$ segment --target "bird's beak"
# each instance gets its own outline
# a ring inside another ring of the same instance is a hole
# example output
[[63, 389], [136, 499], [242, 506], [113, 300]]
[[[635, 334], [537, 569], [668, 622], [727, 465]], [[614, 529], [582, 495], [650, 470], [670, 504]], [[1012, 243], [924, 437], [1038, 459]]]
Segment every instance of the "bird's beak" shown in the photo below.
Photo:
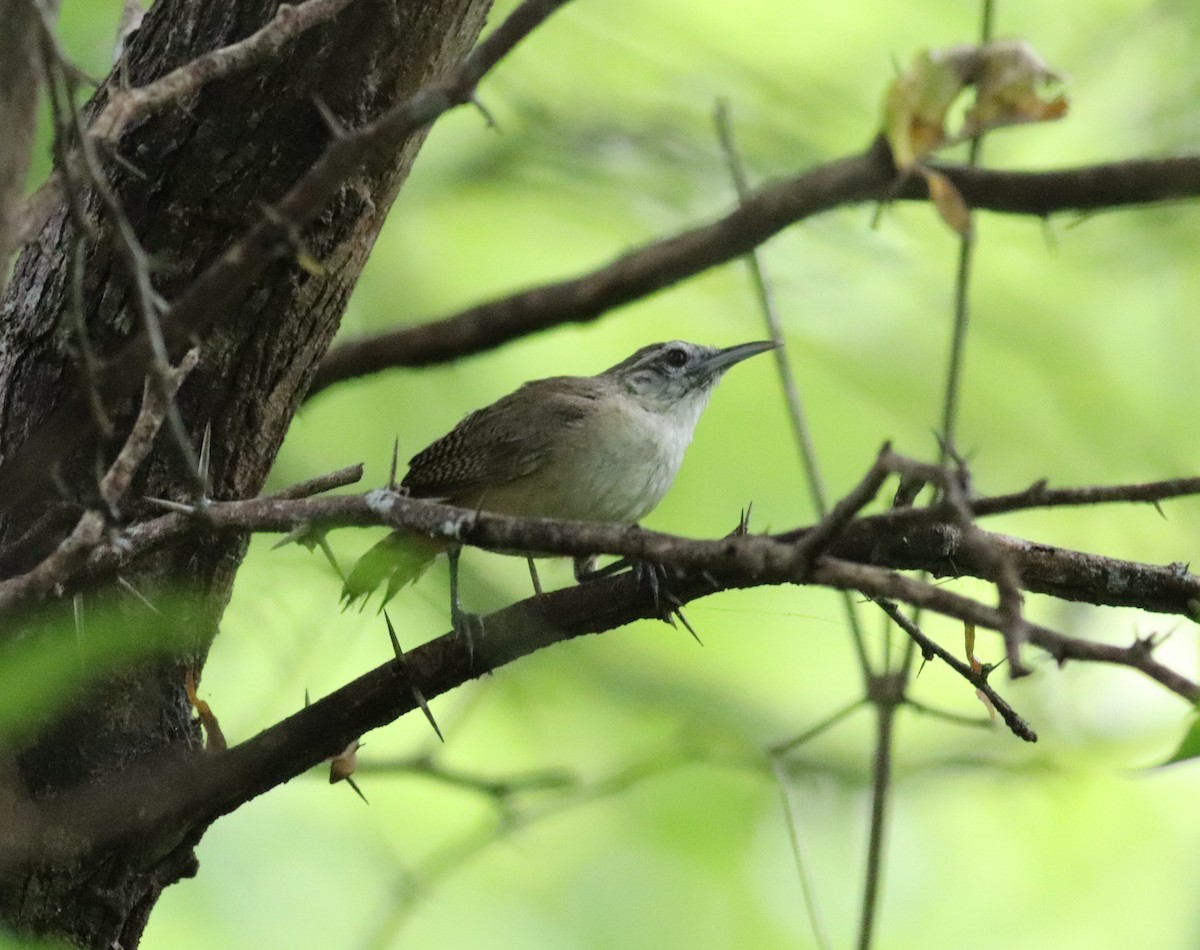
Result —
[[716, 351], [696, 367], [697, 372], [706, 375], [716, 375], [723, 372], [733, 365], [752, 356], [774, 349], [778, 346], [775, 341], [758, 341], [737, 345]]

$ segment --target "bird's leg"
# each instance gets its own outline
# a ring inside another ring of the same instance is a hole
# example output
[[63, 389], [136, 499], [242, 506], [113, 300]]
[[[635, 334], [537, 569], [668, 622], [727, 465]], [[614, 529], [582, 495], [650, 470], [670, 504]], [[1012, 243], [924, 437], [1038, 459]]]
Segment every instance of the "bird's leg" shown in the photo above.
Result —
[[531, 580], [535, 591], [535, 596], [540, 597], [544, 594], [537, 571], [534, 558], [528, 556], [527, 561], [530, 573]]
[[448, 550], [452, 626], [457, 636], [465, 639], [469, 658], [473, 659], [474, 646], [476, 639], [482, 639], [484, 632], [483, 618], [478, 614], [463, 610], [460, 605], [458, 586], [458, 570], [461, 545], [455, 543]]
[[586, 557], [577, 557], [573, 559], [575, 581], [581, 584], [606, 577], [616, 572], [610, 569], [612, 565], [603, 570], [596, 570], [597, 559], [595, 555]]

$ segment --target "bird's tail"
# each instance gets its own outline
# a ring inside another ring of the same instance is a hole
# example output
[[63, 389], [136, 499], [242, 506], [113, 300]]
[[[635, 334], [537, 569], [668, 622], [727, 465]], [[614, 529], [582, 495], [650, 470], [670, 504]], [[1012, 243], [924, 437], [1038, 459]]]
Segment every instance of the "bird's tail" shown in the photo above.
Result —
[[342, 594], [344, 608], [365, 600], [372, 592], [387, 583], [380, 610], [404, 586], [418, 579], [445, 549], [444, 543], [420, 536], [395, 531], [367, 551], [354, 566], [345, 583]]

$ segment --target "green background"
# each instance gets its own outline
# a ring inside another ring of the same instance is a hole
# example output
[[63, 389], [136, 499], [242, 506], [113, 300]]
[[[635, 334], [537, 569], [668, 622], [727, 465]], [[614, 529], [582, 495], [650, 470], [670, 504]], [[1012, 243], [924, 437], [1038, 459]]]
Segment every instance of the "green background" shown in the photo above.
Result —
[[[651, 622], [551, 648], [433, 702], [446, 746], [414, 715], [366, 737], [358, 778], [371, 806], [315, 770], [219, 821], [199, 846], [200, 876], [168, 889], [151, 919], [144, 947], [770, 948], [814, 946], [781, 800], [789, 801], [823, 927], [837, 947], [855, 939], [865, 857], [874, 715], [866, 708], [772, 767], [763, 749], [797, 735], [862, 694], [839, 599], [828, 591], [779, 588], [719, 594], [687, 609], [704, 642]], [[729, 101], [741, 149], [755, 181], [785, 175], [863, 148], [878, 124], [878, 103], [895, 66], [922, 48], [972, 40], [979, 30], [976, 4], [576, 0], [515, 51], [479, 90], [499, 129], [468, 108], [439, 121], [390, 217], [344, 320], [344, 338], [435, 318], [502, 293], [589, 270], [638, 245], [727, 212], [734, 199], [711, 119], [718, 96]], [[1184, 703], [1129, 671], [1054, 664], [1031, 650], [1034, 677], [996, 685], [1042, 736], [1032, 747], [1009, 735], [902, 711], [878, 936], [887, 948], [1185, 948], [1199, 943], [1197, 765], [1158, 769], [1190, 722]], [[982, 493], [1016, 490], [1044, 477], [1056, 486], [1146, 480], [1196, 474], [1200, 208], [1182, 204], [1050, 221], [980, 214], [959, 441]], [[830, 492], [847, 492], [886, 438], [907, 454], [933, 458], [946, 360], [957, 241], [926, 205], [839, 211], [791, 228], [762, 249]], [[597, 373], [645, 343], [678, 337], [721, 346], [765, 336], [744, 266], [737, 262], [583, 326], [561, 328], [446, 367], [388, 373], [328, 390], [302, 409], [275, 467], [274, 487], [363, 460], [368, 488], [385, 481], [393, 438], [406, 459], [470, 411], [538, 375]], [[1024, 37], [1070, 78], [1067, 119], [991, 135], [983, 158], [995, 167], [1048, 168], [1193, 150], [1200, 136], [1200, 5], [1115, 2], [998, 5], [996, 35]], [[390, 647], [375, 612], [340, 613], [337, 580], [322, 557], [254, 541], [200, 688], [235, 743], [387, 659]], [[646, 525], [702, 538], [727, 533], [751, 500], [755, 530], [787, 528], [813, 520], [772, 363], [763, 357], [732, 370], [717, 391], [674, 488]], [[1200, 502], [1147, 506], [1040, 513], [987, 521], [987, 528], [1154, 564], [1195, 559]], [[1069, 634], [1126, 643], [1136, 635], [1174, 631], [1159, 656], [1196, 676], [1196, 631], [1184, 620], [1028, 598], [1029, 615]], [[470, 550], [464, 560], [467, 605], [483, 611], [529, 595], [523, 562]], [[93, 72], [106, 70], [118, 3], [67, 2], [61, 20], [66, 45]], [[447, 629], [444, 566], [398, 596], [392, 613], [407, 648]], [[500, 809], [490, 797], [396, 761], [429, 754], [438, 767], [489, 780], [551, 770], [582, 787], [527, 792]], [[913, 695], [928, 705], [978, 718], [984, 713], [967, 685], [938, 663], [921, 671]], [[347, 564], [383, 532], [339, 531], [331, 540]], [[961, 628], [930, 619], [928, 631], [960, 652]], [[864, 611], [870, 650], [882, 652], [884, 624]], [[980, 658], [1001, 659], [997, 637], [980, 633]], [[548, 585], [570, 582], [567, 564], [542, 569]]]

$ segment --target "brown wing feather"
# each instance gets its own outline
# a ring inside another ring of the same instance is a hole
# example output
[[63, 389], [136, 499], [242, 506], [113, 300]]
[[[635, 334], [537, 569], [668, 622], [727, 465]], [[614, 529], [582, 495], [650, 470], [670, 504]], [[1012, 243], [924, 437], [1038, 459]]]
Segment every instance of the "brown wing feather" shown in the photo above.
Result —
[[450, 432], [413, 457], [402, 484], [414, 497], [437, 498], [473, 503], [468, 499], [487, 488], [494, 487], [534, 473], [550, 456], [563, 429], [579, 425], [592, 412], [603, 385], [589, 377], [558, 377], [528, 382], [513, 393], [467, 416]]

